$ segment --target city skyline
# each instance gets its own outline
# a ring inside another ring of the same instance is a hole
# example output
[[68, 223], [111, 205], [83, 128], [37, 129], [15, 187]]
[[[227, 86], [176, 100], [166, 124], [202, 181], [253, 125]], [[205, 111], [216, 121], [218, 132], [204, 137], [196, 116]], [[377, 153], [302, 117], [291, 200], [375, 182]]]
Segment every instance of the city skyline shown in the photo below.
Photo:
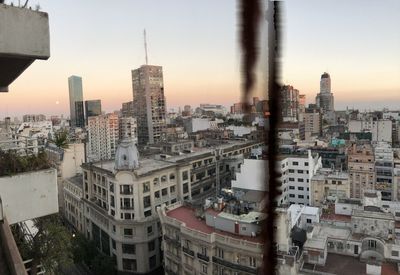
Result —
[[[121, 1], [112, 10], [105, 3], [91, 10], [93, 3], [79, 3], [79, 10], [75, 1], [56, 3], [44, 0], [40, 2], [43, 11], [48, 12], [50, 17], [51, 57], [47, 62], [37, 61], [10, 88], [10, 92], [2, 95], [0, 117], [11, 116], [21, 116], [25, 113], [43, 113], [47, 115], [68, 114], [68, 87], [65, 80], [71, 75], [82, 75], [84, 100], [101, 99], [106, 113], [120, 109], [123, 102], [132, 101], [130, 71], [145, 64], [143, 29], [147, 29], [149, 54], [149, 64], [163, 66], [167, 109], [182, 107], [187, 104], [197, 106], [201, 103], [221, 104], [227, 107], [240, 100], [240, 55], [238, 41], [236, 1], [191, 3], [183, 6], [178, 0], [167, 3], [156, 1], [136, 3]], [[400, 35], [392, 29], [400, 22], [395, 16], [400, 9], [400, 3], [391, 0], [380, 4], [369, 1], [354, 1], [350, 4], [334, 1], [284, 1], [284, 28], [282, 32], [282, 84], [292, 85], [306, 96], [307, 104], [313, 103], [319, 88], [319, 77], [325, 71], [331, 75], [333, 92], [337, 109], [353, 108], [370, 109], [373, 103], [374, 108], [394, 108], [400, 97], [400, 80], [396, 79], [400, 72], [400, 56], [395, 50], [400, 47]], [[105, 21], [103, 17], [117, 11], [119, 20]], [[150, 12], [157, 18], [169, 14], [162, 25], [149, 17]], [[350, 11], [359, 6], [363, 12], [355, 15]], [[302, 15], [312, 8], [314, 13], [306, 18]], [[161, 5], [160, 9], [152, 10], [154, 4]], [[328, 14], [323, 11], [328, 9], [336, 11]], [[371, 18], [376, 19], [373, 24], [368, 24]], [[89, 10], [91, 21], [86, 21]], [[74, 23], [69, 19], [73, 13]], [[206, 14], [208, 20], [201, 20]], [[37, 0], [29, 4], [35, 6]], [[344, 32], [346, 26], [350, 31]]]

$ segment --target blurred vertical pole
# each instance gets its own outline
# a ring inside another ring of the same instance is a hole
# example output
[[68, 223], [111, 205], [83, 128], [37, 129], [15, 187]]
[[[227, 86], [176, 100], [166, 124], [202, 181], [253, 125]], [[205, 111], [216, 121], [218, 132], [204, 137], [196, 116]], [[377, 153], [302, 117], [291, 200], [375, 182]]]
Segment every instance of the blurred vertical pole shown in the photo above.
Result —
[[241, 23], [240, 36], [240, 40], [242, 55], [242, 73], [243, 75], [242, 102], [244, 106], [244, 110], [247, 115], [251, 112], [249, 103], [251, 94], [253, 90], [256, 79], [256, 73], [255, 75], [257, 56], [258, 58], [258, 39], [261, 15], [261, 6], [259, 0], [240, 0], [240, 19]]
[[[274, 244], [274, 233], [275, 201], [278, 194], [278, 172], [275, 165], [277, 160], [278, 148], [278, 142], [276, 132], [277, 126], [280, 119], [280, 106], [278, 78], [279, 68], [279, 53], [280, 3], [269, 0], [265, 0], [267, 3], [266, 19], [268, 24], [268, 92], [269, 111], [270, 115], [269, 120], [269, 125], [265, 139], [265, 143], [268, 149], [267, 156], [268, 160], [266, 170], [269, 171], [268, 176], [264, 179], [267, 185], [268, 195], [267, 203], [265, 211], [268, 216], [267, 221], [263, 229], [264, 251], [262, 269], [259, 274], [276, 274], [276, 248]], [[240, 17], [241, 23], [240, 38], [242, 54], [242, 70], [243, 78], [242, 101], [245, 107], [245, 112], [250, 113], [249, 103], [252, 90], [256, 79], [255, 75], [256, 63], [258, 55], [257, 48], [260, 31], [260, 19], [265, 20], [259, 16], [265, 12], [261, 10], [260, 0], [240, 0]]]
[[280, 191], [280, 184], [278, 180], [277, 161], [278, 149], [279, 143], [276, 129], [280, 120], [280, 97], [278, 80], [280, 69], [279, 59], [280, 25], [280, 2], [268, 0], [267, 3], [267, 11], [266, 18], [268, 25], [268, 91], [268, 102], [270, 115], [268, 132], [266, 136], [267, 148], [268, 148], [267, 155], [268, 160], [266, 170], [269, 173], [265, 180], [268, 187], [268, 194], [267, 207], [266, 211], [268, 216], [265, 228], [263, 233], [265, 246], [264, 252], [263, 263], [264, 274], [276, 274], [277, 261], [276, 248], [274, 240], [275, 236], [274, 227], [275, 216], [276, 198]]

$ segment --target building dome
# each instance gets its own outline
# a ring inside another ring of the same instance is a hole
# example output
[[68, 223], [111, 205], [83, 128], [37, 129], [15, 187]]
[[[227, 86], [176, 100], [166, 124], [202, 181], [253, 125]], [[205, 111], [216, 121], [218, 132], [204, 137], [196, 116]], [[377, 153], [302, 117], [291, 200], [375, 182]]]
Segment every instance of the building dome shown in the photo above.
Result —
[[120, 143], [119, 144], [116, 151], [115, 158], [115, 167], [114, 167], [116, 171], [123, 170], [132, 170], [139, 167], [139, 154], [136, 146], [133, 142], [129, 137], [124, 137]]

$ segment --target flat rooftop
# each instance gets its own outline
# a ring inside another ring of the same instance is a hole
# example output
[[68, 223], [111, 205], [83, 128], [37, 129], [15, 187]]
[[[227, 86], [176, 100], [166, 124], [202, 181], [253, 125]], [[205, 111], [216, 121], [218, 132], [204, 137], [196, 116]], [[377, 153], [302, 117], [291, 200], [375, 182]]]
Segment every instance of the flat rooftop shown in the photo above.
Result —
[[351, 222], [351, 216], [345, 215], [336, 214], [332, 213], [332, 214], [325, 213], [321, 215], [320, 220], [333, 221], [347, 222]]
[[[167, 216], [175, 219], [186, 224], [186, 227], [208, 234], [216, 233], [222, 235], [251, 242], [258, 243], [262, 244], [263, 242], [261, 236], [252, 237], [233, 234], [228, 232], [219, 230], [207, 225], [205, 220], [199, 219], [201, 218], [196, 217], [194, 209], [186, 206], [181, 206], [169, 211], [167, 209], [166, 214]], [[216, 214], [220, 214], [221, 212], [216, 211], [209, 209]], [[211, 213], [208, 209], [207, 212]]]
[[82, 189], [83, 187], [83, 179], [81, 174], [79, 174], [75, 176], [67, 179], [70, 182], [78, 187]]
[[[366, 275], [366, 263], [361, 262], [356, 258], [350, 256], [346, 256], [337, 254], [329, 253], [326, 262], [325, 266], [321, 266], [310, 264], [304, 264], [304, 269], [310, 270], [314, 270], [318, 272], [325, 272], [330, 274], [345, 275], [353, 275], [357, 274], [362, 275]], [[382, 263], [382, 270], [381, 274], [386, 275], [393, 275], [398, 274], [396, 265], [393, 263]]]
[[[144, 175], [149, 173], [155, 171], [172, 167], [179, 164], [183, 162], [188, 162], [196, 159], [204, 155], [205, 156], [207, 155], [212, 156], [215, 150], [214, 148], [194, 148], [193, 152], [182, 154], [183, 155], [170, 156], [164, 159], [157, 158], [160, 154], [155, 154], [139, 159], [139, 168], [135, 169], [136, 175]], [[225, 144], [219, 145], [218, 148], [223, 150], [228, 149], [235, 149], [235, 147], [239, 146], [255, 144], [255, 141], [246, 141], [230, 140]], [[93, 166], [114, 173], [115, 160], [106, 160], [93, 163]], [[228, 152], [231, 150], [226, 150], [228, 151], [222, 153]]]

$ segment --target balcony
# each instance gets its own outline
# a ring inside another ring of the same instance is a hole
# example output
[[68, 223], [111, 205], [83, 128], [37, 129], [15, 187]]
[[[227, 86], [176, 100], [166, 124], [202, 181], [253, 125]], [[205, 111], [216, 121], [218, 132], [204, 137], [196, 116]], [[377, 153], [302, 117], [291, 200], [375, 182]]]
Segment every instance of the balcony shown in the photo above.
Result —
[[177, 239], [171, 238], [166, 235], [164, 235], [164, 240], [169, 242], [178, 247], [182, 246], [181, 245], [180, 241]]
[[193, 250], [191, 250], [187, 247], [182, 247], [183, 252], [193, 257], [195, 256], [195, 254]]
[[214, 263], [230, 268], [234, 270], [241, 271], [253, 274], [257, 274], [257, 268], [248, 266], [245, 266], [238, 264], [233, 263], [217, 257], [213, 256], [212, 258], [213, 262]]
[[10, 6], [4, 4], [0, 4], [0, 92], [8, 92], [8, 86], [26, 69], [37, 59], [42, 59], [47, 60], [50, 56], [49, 22], [47, 13], [35, 11], [29, 9]]
[[207, 262], [209, 262], [209, 256], [204, 255], [200, 253], [197, 253], [197, 257], [201, 260]]

